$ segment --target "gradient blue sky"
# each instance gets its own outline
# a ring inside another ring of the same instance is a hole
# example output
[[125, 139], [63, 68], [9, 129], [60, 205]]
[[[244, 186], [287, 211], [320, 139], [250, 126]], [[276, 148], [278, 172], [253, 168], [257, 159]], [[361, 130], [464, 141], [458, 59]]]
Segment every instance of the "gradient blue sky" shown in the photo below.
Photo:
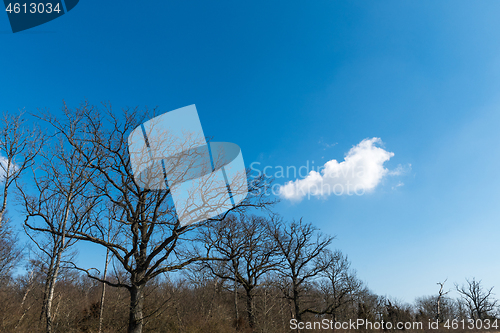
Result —
[[[82, 0], [75, 9], [58, 19], [25, 32], [12, 35], [6, 13], [0, 15], [0, 111], [43, 108], [60, 109], [63, 98], [73, 107], [86, 98], [91, 102], [111, 101], [115, 108], [130, 106], [159, 106], [163, 112], [196, 103], [205, 134], [218, 140], [240, 144], [247, 167], [253, 162], [274, 166], [303, 166], [308, 161], [320, 165], [331, 159], [342, 160], [349, 149], [365, 138], [380, 137], [386, 150], [396, 154], [384, 165], [390, 169], [411, 164], [411, 170], [399, 176], [385, 177], [372, 193], [359, 196], [304, 200], [297, 203], [283, 201], [275, 208], [288, 219], [303, 217], [328, 233], [338, 235], [333, 245], [347, 253], [359, 275], [374, 292], [411, 302], [417, 296], [437, 293], [437, 282], [448, 278], [448, 287], [474, 275], [500, 294], [499, 192], [500, 56], [500, 3], [496, 1], [270, 1], [161, 1], [144, 3], [133, 1], [110, 2]], [[104, 260], [97, 254], [93, 260]], [[400, 181], [405, 185], [394, 188]]]

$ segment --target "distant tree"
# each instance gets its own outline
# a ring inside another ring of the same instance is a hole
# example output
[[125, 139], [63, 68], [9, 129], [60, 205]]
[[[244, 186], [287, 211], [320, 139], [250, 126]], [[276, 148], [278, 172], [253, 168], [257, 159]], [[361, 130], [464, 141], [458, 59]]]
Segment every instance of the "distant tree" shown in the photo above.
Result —
[[414, 317], [412, 312], [412, 308], [409, 304], [403, 303], [399, 301], [386, 298], [385, 301], [385, 311], [383, 314], [383, 320], [386, 322], [391, 322], [394, 328], [398, 322], [410, 322], [414, 321]]
[[415, 307], [416, 315], [420, 317], [422, 321], [423, 320], [439, 320], [441, 322], [459, 317], [459, 313], [456, 302], [452, 299], [448, 297], [442, 297], [440, 300], [440, 306], [439, 319], [438, 319], [437, 304], [439, 295], [433, 295], [431, 296], [426, 296], [418, 297], [415, 301]]
[[323, 254], [319, 257], [319, 266], [326, 268], [318, 274], [323, 278], [320, 282], [320, 289], [324, 298], [323, 308], [319, 310], [309, 309], [307, 311], [318, 315], [327, 314], [331, 315], [333, 320], [337, 321], [340, 311], [348, 305], [353, 305], [356, 300], [356, 296], [362, 289], [362, 283], [356, 276], [355, 272], [350, 269], [351, 264], [346, 256], [339, 250], [333, 251], [325, 250]]
[[[37, 302], [32, 299], [36, 300], [38, 295], [31, 297], [33, 294], [37, 294], [42, 288], [39, 287], [43, 285], [44, 277], [44, 264], [34, 259], [29, 259], [27, 262], [25, 268], [27, 273], [17, 276], [16, 281], [20, 298], [20, 302], [17, 305], [19, 309], [18, 318], [15, 318], [15, 324], [10, 329], [10, 330], [5, 327], [6, 331], [22, 332], [21, 328], [24, 322], [30, 319], [40, 315], [37, 305]], [[39, 326], [39, 320], [31, 320], [31, 326], [32, 330], [38, 330]], [[34, 315], [35, 310], [38, 314]]]
[[18, 240], [11, 227], [9, 222], [4, 221], [3, 225], [0, 228], [0, 287], [6, 286], [10, 280], [12, 271], [15, 267], [22, 259], [22, 248], [18, 244]]
[[444, 297], [450, 292], [448, 291], [443, 291], [444, 285], [446, 283], [447, 279], [443, 282], [439, 282], [437, 283], [440, 287], [436, 301], [436, 320], [438, 320], [438, 322], [442, 322], [442, 304], [444, 300]]
[[365, 287], [356, 293], [357, 310], [356, 312], [357, 318], [362, 319], [373, 322], [382, 318], [384, 310], [383, 305], [385, 301], [382, 297], [375, 294]]
[[466, 284], [461, 286], [455, 285], [458, 292], [465, 303], [467, 307], [469, 314], [470, 318], [475, 319], [484, 319], [491, 315], [496, 308], [498, 300], [494, 299], [492, 291], [494, 287], [485, 290], [481, 284], [481, 280], [477, 281], [474, 277], [472, 280], [466, 279]]

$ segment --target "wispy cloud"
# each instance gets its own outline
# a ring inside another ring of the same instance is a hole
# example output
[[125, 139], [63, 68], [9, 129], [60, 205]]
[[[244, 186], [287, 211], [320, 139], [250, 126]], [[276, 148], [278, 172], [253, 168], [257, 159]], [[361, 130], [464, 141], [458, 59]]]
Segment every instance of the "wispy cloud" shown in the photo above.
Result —
[[411, 171], [412, 167], [411, 163], [403, 166], [404, 165], [399, 164], [394, 170], [390, 170], [388, 173], [388, 175], [395, 176], [406, 174]]
[[404, 183], [400, 181], [399, 180], [398, 184], [397, 184], [394, 186], [392, 186], [392, 190], [396, 190], [399, 186], [400, 187], [404, 186]]
[[382, 144], [381, 138], [373, 138], [364, 140], [349, 150], [343, 162], [339, 162], [334, 159], [326, 162], [320, 172], [312, 170], [305, 178], [289, 182], [282, 186], [280, 190], [280, 195], [282, 198], [294, 201], [301, 201], [305, 196], [326, 197], [333, 194], [338, 195], [342, 195], [363, 194], [372, 190], [379, 184], [384, 176], [388, 174], [400, 174], [404, 172], [404, 168], [400, 166], [396, 169], [391, 171], [384, 167], [384, 163], [394, 156], [394, 153], [387, 151], [380, 147]]
[[338, 144], [337, 142], [333, 143], [327, 143], [322, 140], [324, 139], [320, 139], [318, 143], [323, 147], [323, 150], [325, 150], [333, 147], [337, 145]]

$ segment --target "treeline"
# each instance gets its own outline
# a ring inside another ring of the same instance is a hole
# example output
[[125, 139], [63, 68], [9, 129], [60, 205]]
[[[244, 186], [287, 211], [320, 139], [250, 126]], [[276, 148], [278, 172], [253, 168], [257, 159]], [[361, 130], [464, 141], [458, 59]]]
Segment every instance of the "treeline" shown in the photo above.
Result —
[[[333, 323], [342, 323], [362, 319], [366, 322], [391, 322], [393, 328], [383, 331], [397, 331], [396, 324], [422, 322], [426, 330], [429, 322], [439, 322], [440, 327], [464, 320], [466, 329], [469, 325], [468, 319], [481, 319], [483, 326], [489, 319], [490, 329], [495, 330], [495, 323], [498, 313], [491, 289], [485, 289], [477, 279], [467, 280], [464, 285], [454, 287], [462, 295], [457, 300], [447, 296], [449, 291], [442, 282], [435, 295], [418, 298], [412, 305], [372, 293], [356, 275], [346, 255], [338, 250], [330, 250], [332, 237], [321, 233], [310, 224], [299, 221], [285, 223], [275, 217], [268, 219], [256, 216], [230, 216], [216, 224], [201, 228], [196, 235], [198, 246], [207, 249], [215, 260], [205, 260], [186, 267], [181, 274], [159, 276], [147, 284], [144, 291], [144, 332], [151, 332], [306, 332], [315, 330], [291, 330], [291, 320], [298, 322], [321, 322], [325, 319]], [[107, 288], [103, 300], [103, 284], [74, 269], [61, 267], [55, 286], [52, 307], [52, 331], [57, 332], [124, 332], [128, 329], [129, 293], [124, 288]], [[42, 261], [33, 259], [26, 263], [26, 274], [11, 276], [15, 263], [20, 264], [19, 250], [8, 236], [1, 239], [2, 253], [0, 326], [1, 332], [44, 332], [46, 328], [43, 310], [49, 272], [48, 265]], [[126, 272], [116, 271], [107, 277], [113, 284], [126, 279]], [[9, 251], [16, 251], [17, 256], [9, 255]]]
[[[462, 295], [459, 300], [449, 299], [447, 286], [442, 281], [437, 295], [422, 298], [412, 305], [373, 294], [357, 276], [345, 254], [333, 248], [333, 236], [323, 234], [311, 224], [302, 220], [284, 221], [271, 211], [275, 200], [263, 189], [272, 182], [264, 174], [254, 178], [248, 173], [234, 176], [249, 180], [248, 194], [245, 199], [218, 216], [188, 225], [181, 224], [170, 196], [170, 186], [176, 182], [172, 178], [163, 190], [152, 190], [138, 183], [131, 166], [128, 141], [130, 133], [157, 114], [156, 110], [127, 109], [116, 112], [108, 104], [101, 108], [85, 103], [72, 110], [64, 104], [61, 114], [56, 116], [44, 111], [31, 114], [6, 114], [0, 126], [0, 286], [0, 332], [289, 332], [292, 322], [301, 323], [325, 320], [332, 323], [361, 319], [372, 322], [438, 321], [443, 327], [447, 320], [477, 319], [490, 321], [497, 317], [497, 303], [491, 291], [474, 279], [454, 288]], [[76, 242], [91, 242], [106, 251], [106, 262], [94, 264], [105, 267], [103, 271], [77, 265], [75, 247]], [[169, 152], [174, 158], [157, 170], [162, 174], [179, 174], [175, 168], [193, 165], [197, 171], [209, 166], [200, 165], [199, 149], [188, 149], [191, 153]], [[28, 244], [20, 244], [16, 231], [20, 226], [29, 240]], [[163, 147], [172, 147], [170, 135], [164, 134], [165, 142], [148, 142]], [[197, 142], [175, 143], [183, 148], [197, 146]], [[193, 202], [191, 212], [202, 209]], [[16, 269], [21, 267], [25, 273], [16, 276]], [[213, 163], [216, 167], [221, 161], [214, 157]], [[212, 189], [215, 182], [207, 180]], [[196, 192], [208, 190], [202, 186]]]

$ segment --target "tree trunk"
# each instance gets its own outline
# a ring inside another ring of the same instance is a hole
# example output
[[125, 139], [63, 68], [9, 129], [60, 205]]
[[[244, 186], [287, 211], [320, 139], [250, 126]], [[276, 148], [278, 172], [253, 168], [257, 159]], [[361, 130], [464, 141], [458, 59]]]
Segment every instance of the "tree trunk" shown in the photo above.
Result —
[[295, 314], [295, 319], [296, 317], [297, 321], [301, 322], [301, 316], [299, 302], [299, 293], [297, 289], [297, 288], [294, 287], [293, 290], [293, 298]]
[[129, 322], [128, 333], [142, 333], [143, 323], [143, 310], [144, 300], [143, 289], [144, 285], [132, 285], [129, 290], [130, 294]]
[[238, 302], [238, 284], [235, 278], [234, 285], [234, 298], [235, 316], [235, 326], [237, 330], [239, 327], [239, 321]]
[[46, 325], [46, 333], [52, 333], [52, 305], [54, 294], [55, 284], [58, 276], [60, 263], [61, 260], [62, 250], [58, 249], [54, 257], [51, 258], [48, 269], [45, 284], [44, 296], [41, 315], [40, 319], [41, 321], [45, 313]]
[[46, 333], [52, 333], [52, 313], [51, 311], [52, 307], [52, 303], [54, 295], [55, 284], [58, 275], [60, 262], [60, 253], [58, 253], [56, 261], [53, 270], [47, 278], [46, 293], [45, 316], [46, 314]]
[[439, 295], [437, 301], [437, 311], [436, 320], [439, 322], [441, 322], [441, 306], [440, 308], [441, 295]]
[[[23, 309], [27, 297], [33, 286], [34, 278], [34, 269], [29, 273], [28, 278], [29, 276], [28, 281], [27, 287], [22, 300], [20, 308]], [[32, 306], [29, 306], [25, 309], [24, 309], [22, 314], [17, 322], [16, 326], [14, 328], [15, 330], [19, 326], [24, 317], [31, 307]]]
[[251, 289], [247, 289], [246, 291], [247, 305], [247, 309], [248, 321], [249, 325], [253, 330], [255, 323], [255, 321], [253, 307], [253, 296], [251, 292]]
[[66, 240], [65, 236], [66, 226], [69, 216], [70, 208], [69, 202], [70, 202], [72, 198], [72, 194], [71, 190], [66, 199], [65, 214], [64, 219], [62, 223], [62, 235], [60, 239], [60, 243], [56, 242], [53, 244], [55, 253], [55, 263], [53, 258], [51, 258], [51, 266], [48, 272], [47, 281], [48, 293], [45, 294], [46, 300], [45, 312], [46, 316], [46, 333], [52, 333], [52, 315], [51, 310], [54, 293], [55, 285], [59, 272], [62, 254], [66, 247]]
[[[106, 283], [103, 283], [103, 287], [101, 296], [100, 305], [99, 322], [99, 326], [98, 333], [101, 333], [102, 331], [103, 316], [104, 304], [106, 287]], [[106, 280], [107, 274], [109, 255], [109, 249], [107, 249], [105, 261], [105, 265], [103, 279]]]

